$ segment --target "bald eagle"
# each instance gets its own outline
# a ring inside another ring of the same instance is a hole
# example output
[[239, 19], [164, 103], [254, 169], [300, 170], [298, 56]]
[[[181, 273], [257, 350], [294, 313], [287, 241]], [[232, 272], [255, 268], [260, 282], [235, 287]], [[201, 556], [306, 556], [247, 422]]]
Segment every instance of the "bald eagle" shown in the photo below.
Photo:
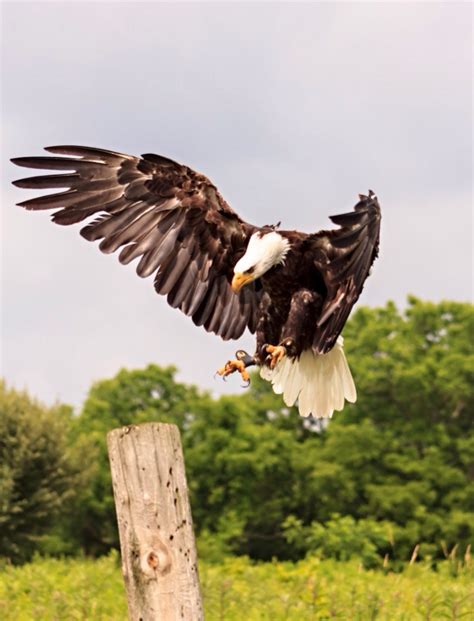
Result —
[[256, 349], [252, 356], [241, 350], [217, 372], [224, 377], [237, 370], [248, 383], [248, 366], [258, 365], [263, 376], [289, 407], [298, 402], [300, 415], [324, 418], [343, 408], [344, 401], [356, 401], [356, 390], [343, 350], [342, 329], [362, 289], [378, 250], [381, 213], [377, 199], [372, 191], [360, 196], [354, 211], [330, 217], [339, 228], [308, 234], [291, 230], [279, 230], [278, 225], [259, 227], [246, 222], [228, 205], [212, 182], [202, 174], [163, 156], [148, 154], [137, 157], [106, 150], [77, 146], [54, 146], [45, 149], [52, 155], [11, 159], [17, 166], [63, 172], [20, 179], [13, 183], [20, 188], [64, 190], [17, 203], [28, 210], [56, 209], [51, 218], [56, 224], [67, 225], [86, 222], [80, 232], [86, 240], [100, 241], [99, 248], [103, 253], [113, 253], [120, 248], [119, 261], [125, 265], [139, 258], [136, 270], [140, 277], [153, 276], [156, 293], [166, 295], [168, 303], [192, 318], [194, 324], [227, 340], [239, 338], [246, 329], [256, 334]]

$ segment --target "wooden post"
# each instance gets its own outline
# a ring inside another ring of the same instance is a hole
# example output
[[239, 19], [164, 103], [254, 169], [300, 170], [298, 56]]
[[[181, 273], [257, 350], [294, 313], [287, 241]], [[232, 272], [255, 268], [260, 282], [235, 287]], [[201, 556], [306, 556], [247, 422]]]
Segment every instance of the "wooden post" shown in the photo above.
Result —
[[159, 423], [148, 423], [142, 425], [125, 427], [111, 431], [107, 437], [109, 455], [121, 546], [122, 566], [128, 601], [130, 621], [203, 621], [203, 613], [197, 566], [197, 558], [179, 429], [174, 425]]

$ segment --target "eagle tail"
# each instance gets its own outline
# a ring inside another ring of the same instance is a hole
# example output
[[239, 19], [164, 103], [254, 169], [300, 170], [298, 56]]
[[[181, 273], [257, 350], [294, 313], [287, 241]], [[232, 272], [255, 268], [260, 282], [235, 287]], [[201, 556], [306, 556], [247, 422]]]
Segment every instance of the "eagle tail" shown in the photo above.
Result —
[[325, 354], [316, 354], [310, 349], [304, 351], [299, 358], [284, 357], [273, 370], [266, 366], [261, 368], [260, 374], [263, 379], [271, 382], [275, 394], [283, 394], [283, 400], [287, 406], [293, 406], [298, 399], [299, 415], [306, 417], [311, 415], [316, 418], [327, 418], [332, 416], [334, 410], [342, 411], [345, 399], [353, 404], [356, 400], [356, 388], [343, 349], [343, 340], [340, 336], [331, 350]]

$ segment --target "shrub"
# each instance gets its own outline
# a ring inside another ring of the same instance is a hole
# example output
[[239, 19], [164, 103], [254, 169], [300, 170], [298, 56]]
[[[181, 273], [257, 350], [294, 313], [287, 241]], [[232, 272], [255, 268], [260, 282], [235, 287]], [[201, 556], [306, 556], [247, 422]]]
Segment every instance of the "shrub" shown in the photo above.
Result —
[[72, 499], [79, 480], [78, 470], [75, 466], [73, 457], [68, 445], [68, 434], [72, 413], [70, 409], [64, 406], [46, 408], [29, 398], [26, 393], [6, 388], [4, 382], [0, 382], [0, 554], [14, 562], [21, 562], [29, 559], [40, 544], [42, 536], [55, 527], [59, 511]]

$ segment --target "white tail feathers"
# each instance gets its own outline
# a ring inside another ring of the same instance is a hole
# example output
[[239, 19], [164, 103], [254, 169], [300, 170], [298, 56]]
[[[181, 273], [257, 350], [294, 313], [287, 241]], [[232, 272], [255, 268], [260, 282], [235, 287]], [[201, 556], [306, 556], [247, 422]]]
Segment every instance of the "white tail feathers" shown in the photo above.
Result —
[[316, 354], [311, 350], [305, 350], [298, 359], [283, 358], [272, 371], [267, 365], [262, 367], [260, 373], [262, 378], [271, 382], [275, 394], [283, 394], [283, 400], [287, 406], [293, 406], [298, 398], [298, 406], [300, 415], [305, 417], [311, 414], [316, 418], [327, 418], [332, 416], [334, 410], [342, 411], [345, 399], [353, 404], [356, 400], [356, 391], [354, 383], [343, 349], [343, 338], [339, 337], [333, 349], [325, 354]]

